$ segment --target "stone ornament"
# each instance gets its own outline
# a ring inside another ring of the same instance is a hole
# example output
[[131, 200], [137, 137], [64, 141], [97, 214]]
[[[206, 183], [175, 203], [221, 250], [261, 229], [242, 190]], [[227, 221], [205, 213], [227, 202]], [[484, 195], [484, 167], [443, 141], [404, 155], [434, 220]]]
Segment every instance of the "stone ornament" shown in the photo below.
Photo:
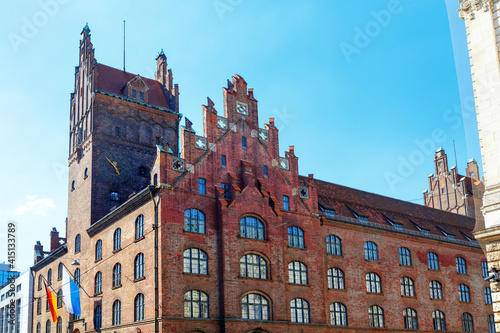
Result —
[[307, 198], [309, 198], [309, 194], [308, 187], [303, 186], [299, 186], [299, 194], [301, 198], [309, 199]]
[[268, 135], [269, 135], [267, 130], [263, 129], [259, 129], [259, 134], [258, 134], [260, 139], [263, 141], [264, 141], [268, 142], [269, 140]]
[[197, 136], [195, 138], [195, 147], [198, 149], [202, 150], [206, 150], [207, 148], [207, 139], [205, 137]]
[[174, 157], [173, 159], [172, 168], [173, 170], [178, 171], [184, 171], [184, 160], [182, 158]]
[[467, 19], [472, 20], [475, 18], [474, 15], [474, 11], [478, 11], [482, 9], [486, 12], [489, 10], [489, 4], [490, 0], [460, 0], [460, 9], [458, 10], [460, 18], [465, 20]]
[[218, 116], [217, 119], [217, 127], [224, 130], [227, 130], [228, 126], [228, 123], [227, 118], [222, 117]]
[[279, 159], [279, 164], [280, 168], [285, 170], [289, 170], [289, 162], [287, 158], [281, 157]]

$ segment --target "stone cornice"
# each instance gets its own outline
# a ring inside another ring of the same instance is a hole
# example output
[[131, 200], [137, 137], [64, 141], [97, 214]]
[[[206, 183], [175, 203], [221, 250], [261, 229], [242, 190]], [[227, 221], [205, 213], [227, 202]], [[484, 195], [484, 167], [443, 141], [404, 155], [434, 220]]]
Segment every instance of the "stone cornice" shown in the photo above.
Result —
[[460, 4], [460, 9], [458, 10], [460, 18], [466, 20], [472, 20], [475, 18], [474, 11], [477, 11], [482, 10], [485, 12], [489, 11], [491, 0], [459, 0]]
[[488, 228], [474, 232], [473, 233], [476, 239], [483, 241], [487, 243], [493, 241], [500, 240], [500, 226], [493, 226], [495, 227]]

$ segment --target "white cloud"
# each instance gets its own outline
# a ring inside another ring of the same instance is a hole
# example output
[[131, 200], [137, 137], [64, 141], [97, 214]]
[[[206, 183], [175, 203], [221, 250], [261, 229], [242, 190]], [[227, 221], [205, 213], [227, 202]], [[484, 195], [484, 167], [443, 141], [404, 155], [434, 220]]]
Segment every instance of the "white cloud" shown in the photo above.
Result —
[[47, 216], [47, 211], [51, 209], [56, 207], [53, 200], [48, 198], [43, 198], [37, 199], [37, 195], [26, 195], [26, 202], [17, 206], [15, 212], [16, 215], [22, 215], [31, 214], [41, 216]]

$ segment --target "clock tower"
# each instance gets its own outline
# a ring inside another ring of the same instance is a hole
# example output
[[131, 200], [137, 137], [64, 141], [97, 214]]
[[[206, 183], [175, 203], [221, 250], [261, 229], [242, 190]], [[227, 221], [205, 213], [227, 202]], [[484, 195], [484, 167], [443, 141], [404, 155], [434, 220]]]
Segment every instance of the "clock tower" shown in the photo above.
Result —
[[69, 173], [69, 192], [67, 237], [69, 242], [73, 241], [75, 236], [125, 202], [134, 194], [150, 183], [150, 172], [156, 153], [156, 145], [169, 146], [176, 155], [178, 150], [178, 128], [180, 116], [178, 98], [179, 94], [178, 85], [174, 84], [171, 70], [167, 68], [167, 59], [162, 50], [156, 59], [157, 63], [155, 79], [147, 78], [98, 63], [94, 55], [95, 51], [91, 42], [90, 30], [87, 24], [81, 32], [79, 55], [79, 64], [75, 69], [75, 84], [74, 91], [71, 95], [70, 112]]

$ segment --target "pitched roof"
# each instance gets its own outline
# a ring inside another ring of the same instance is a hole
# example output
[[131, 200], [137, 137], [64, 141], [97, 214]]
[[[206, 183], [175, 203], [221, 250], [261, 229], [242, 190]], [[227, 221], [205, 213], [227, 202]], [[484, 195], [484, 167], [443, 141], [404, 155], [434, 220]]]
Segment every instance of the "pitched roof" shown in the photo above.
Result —
[[[475, 219], [441, 210], [384, 196], [347, 187], [315, 179], [314, 182], [318, 192], [318, 204], [325, 208], [336, 212], [334, 214], [355, 219], [353, 212], [360, 216], [366, 217], [368, 221], [387, 226], [392, 222], [402, 224], [404, 229], [415, 231], [420, 231], [419, 228], [429, 230], [430, 233], [438, 236], [444, 236], [443, 231], [451, 235], [455, 236], [457, 240], [469, 241], [467, 237], [474, 239], [472, 233], [475, 223]], [[304, 179], [308, 178], [300, 176]]]
[[[96, 75], [96, 89], [119, 96], [125, 97], [124, 88], [128, 82], [134, 79], [137, 75], [101, 64], [98, 64], [95, 71]], [[171, 110], [170, 108], [162, 87], [158, 81], [140, 76], [149, 89], [148, 94], [148, 103], [157, 106]]]

